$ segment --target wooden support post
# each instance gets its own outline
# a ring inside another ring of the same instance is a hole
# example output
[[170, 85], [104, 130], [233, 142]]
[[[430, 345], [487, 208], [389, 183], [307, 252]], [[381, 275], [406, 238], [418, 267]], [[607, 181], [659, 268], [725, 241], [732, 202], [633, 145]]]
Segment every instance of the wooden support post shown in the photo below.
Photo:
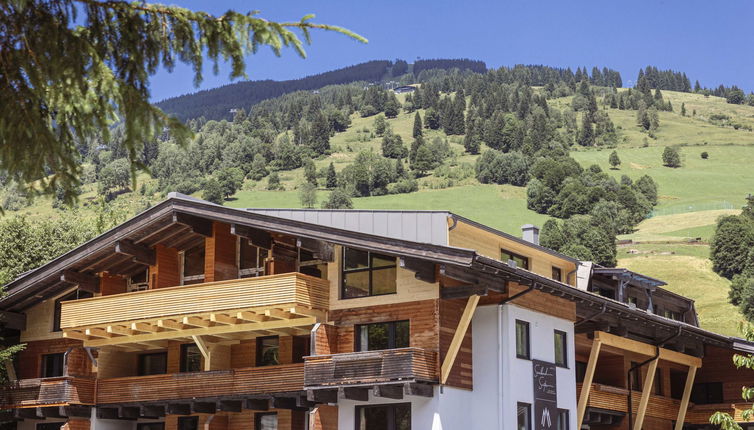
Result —
[[689, 369], [683, 394], [681, 401], [675, 426], [675, 430], [682, 430], [684, 424], [685, 416], [687, 411], [691, 393], [693, 386], [696, 373], [698, 367], [692, 366]]
[[641, 430], [649, 401], [650, 395], [654, 388], [653, 383], [659, 358], [659, 357], [649, 363], [648, 369], [644, 381], [642, 388], [642, 395], [636, 417], [633, 430]]
[[203, 336], [192, 336], [192, 338], [199, 349], [204, 359], [204, 370], [207, 371], [209, 370], [210, 360], [210, 352], [209, 347], [202, 337]]
[[99, 277], [78, 272], [71, 270], [64, 270], [60, 276], [60, 281], [77, 285], [80, 290], [87, 291], [93, 293], [99, 293]]
[[596, 338], [595, 339], [592, 344], [590, 355], [582, 385], [581, 391], [578, 402], [577, 411], [577, 422], [576, 428], [580, 429], [582, 426], [590, 392], [594, 374], [602, 343], [600, 339]]
[[441, 367], [441, 383], [445, 384], [448, 378], [466, 333], [471, 323], [474, 313], [479, 301], [480, 297], [479, 295], [472, 295], [469, 298], [456, 330]]

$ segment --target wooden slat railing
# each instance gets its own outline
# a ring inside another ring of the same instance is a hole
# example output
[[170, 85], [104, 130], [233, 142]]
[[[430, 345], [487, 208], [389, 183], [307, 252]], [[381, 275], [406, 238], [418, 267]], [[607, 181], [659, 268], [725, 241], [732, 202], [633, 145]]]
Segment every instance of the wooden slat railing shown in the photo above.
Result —
[[305, 358], [305, 384], [307, 388], [313, 388], [329, 386], [369, 384], [399, 381], [410, 381], [437, 382], [437, 353], [418, 348], [401, 348], [388, 350], [310, 356]]
[[[627, 402], [628, 390], [623, 388], [594, 383], [591, 390], [587, 406], [590, 407], [628, 413]], [[681, 401], [669, 397], [654, 395], [650, 395], [650, 399], [647, 409], [646, 416], [656, 418], [668, 420], [676, 420]], [[638, 391], [633, 391], [632, 396], [633, 413], [637, 413], [642, 393]], [[577, 397], [581, 390], [582, 384], [577, 384]]]
[[95, 379], [72, 377], [55, 377], [53, 378], [29, 379], [19, 380], [8, 384], [2, 388], [0, 395], [0, 408], [12, 408], [57, 405], [94, 404], [94, 395]]
[[221, 397], [269, 394], [303, 391], [304, 365], [300, 364], [283, 365], [215, 371], [101, 379], [97, 380], [97, 404], [111, 404]]
[[215, 312], [234, 309], [264, 307], [279, 305], [296, 305], [326, 311], [329, 303], [329, 281], [298, 273], [283, 274], [181, 286], [104, 296], [63, 302], [61, 312], [61, 327], [65, 329], [181, 315]]
[[685, 422], [689, 424], [709, 424], [709, 417], [718, 411], [729, 413], [738, 423], [746, 422], [742, 415], [743, 411], [752, 408], [752, 403], [723, 403], [721, 404], [705, 404], [691, 405], [687, 413]]

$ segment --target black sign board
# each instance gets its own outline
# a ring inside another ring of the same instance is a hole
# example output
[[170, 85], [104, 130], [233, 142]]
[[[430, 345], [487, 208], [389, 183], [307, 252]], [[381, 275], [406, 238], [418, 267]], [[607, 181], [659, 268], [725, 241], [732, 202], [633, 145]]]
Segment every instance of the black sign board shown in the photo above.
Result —
[[536, 360], [533, 360], [534, 415], [534, 430], [553, 430], [557, 428], [558, 411], [557, 410], [557, 398], [556, 367], [554, 364]]

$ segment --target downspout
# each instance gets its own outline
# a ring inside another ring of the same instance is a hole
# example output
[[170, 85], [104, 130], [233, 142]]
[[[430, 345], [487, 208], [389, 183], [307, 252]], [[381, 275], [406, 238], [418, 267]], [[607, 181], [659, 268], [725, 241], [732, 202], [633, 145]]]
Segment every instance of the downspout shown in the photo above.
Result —
[[497, 327], [496, 327], [498, 343], [497, 348], [497, 361], [500, 374], [498, 376], [498, 403], [499, 407], [497, 408], [498, 412], [498, 429], [502, 430], [504, 426], [503, 406], [502, 408], [504, 398], [503, 393], [504, 385], [503, 362], [504, 364], [503, 356], [502, 310], [502, 305], [498, 306], [497, 319]]
[[[656, 351], [654, 356], [651, 358], [635, 365], [630, 368], [627, 373], [627, 380], [628, 394], [627, 398], [628, 404], [628, 430], [633, 430], [633, 414], [632, 401], [631, 372], [632, 372], [657, 359], [660, 354], [660, 348], [670, 341], [681, 335], [683, 326], [678, 325], [678, 332], [655, 344]], [[642, 387], [643, 390], [652, 390], [654, 387]]]

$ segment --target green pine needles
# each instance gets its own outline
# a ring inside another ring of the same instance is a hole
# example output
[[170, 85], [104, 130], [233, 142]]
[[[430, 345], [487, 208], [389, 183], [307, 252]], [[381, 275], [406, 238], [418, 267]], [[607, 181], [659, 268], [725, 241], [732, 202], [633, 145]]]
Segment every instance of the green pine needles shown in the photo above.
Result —
[[30, 194], [62, 192], [63, 201], [74, 202], [81, 172], [79, 145], [93, 140], [108, 141], [112, 127], [119, 122], [124, 130], [122, 143], [128, 154], [133, 179], [142, 166], [139, 155], [144, 143], [167, 131], [179, 143], [186, 143], [193, 134], [184, 124], [149, 103], [149, 78], [161, 67], [171, 71], [178, 62], [193, 66], [195, 86], [201, 83], [204, 60], [212, 61], [214, 74], [218, 72], [220, 60], [231, 64], [230, 78], [246, 77], [246, 55], [256, 53], [260, 47], [269, 46], [277, 56], [286, 48], [291, 48], [304, 58], [304, 45], [311, 43], [310, 30], [335, 31], [363, 43], [366, 39], [344, 28], [311, 22], [313, 14], [294, 22], [272, 22], [258, 16], [258, 12], [242, 13], [229, 11], [219, 17], [178, 7], [138, 2], [87, 0], [10, 0], [0, 3], [0, 173], [4, 180], [15, 180]]

